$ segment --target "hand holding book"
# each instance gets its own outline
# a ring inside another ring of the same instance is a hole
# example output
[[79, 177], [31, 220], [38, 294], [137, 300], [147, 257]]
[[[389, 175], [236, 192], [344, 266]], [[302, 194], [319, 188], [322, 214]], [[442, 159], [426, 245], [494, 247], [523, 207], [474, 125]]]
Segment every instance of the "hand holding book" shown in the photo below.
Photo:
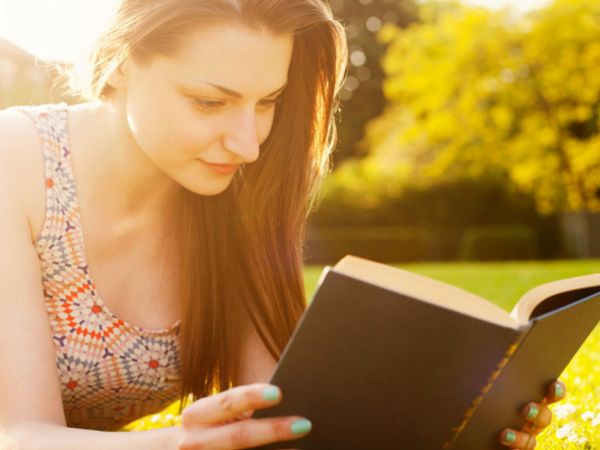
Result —
[[524, 450], [533, 450], [536, 446], [536, 441], [535, 436], [542, 432], [551, 422], [552, 414], [546, 405], [562, 400], [565, 396], [566, 392], [565, 385], [561, 381], [557, 380], [550, 384], [547, 395], [541, 403], [537, 402], [531, 402], [525, 405], [521, 412], [523, 417], [527, 421], [521, 431], [507, 428], [500, 433], [499, 438], [502, 445], [515, 449]]

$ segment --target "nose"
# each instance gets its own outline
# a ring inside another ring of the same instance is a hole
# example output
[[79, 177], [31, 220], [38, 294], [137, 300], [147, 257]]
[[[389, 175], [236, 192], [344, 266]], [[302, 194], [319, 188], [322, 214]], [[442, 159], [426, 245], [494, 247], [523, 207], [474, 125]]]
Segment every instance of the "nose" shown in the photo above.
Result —
[[249, 163], [255, 161], [259, 155], [260, 144], [258, 134], [258, 124], [256, 118], [256, 114], [254, 110], [244, 110], [235, 115], [235, 119], [227, 123], [227, 131], [223, 140], [223, 146], [240, 157], [244, 162]]

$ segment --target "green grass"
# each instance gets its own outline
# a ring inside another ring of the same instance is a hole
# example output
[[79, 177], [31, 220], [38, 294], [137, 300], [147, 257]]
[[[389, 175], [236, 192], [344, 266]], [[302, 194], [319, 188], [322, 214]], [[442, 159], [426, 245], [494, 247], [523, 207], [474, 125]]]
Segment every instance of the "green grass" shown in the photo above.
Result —
[[[586, 449], [600, 450], [600, 325], [595, 329], [559, 378], [567, 384], [567, 398], [550, 406], [554, 416], [552, 423], [538, 438], [538, 448], [545, 450], [579, 450]], [[460, 287], [475, 293], [492, 301], [505, 309], [510, 310], [519, 297], [529, 289], [541, 283], [567, 277], [600, 272], [600, 260], [584, 260], [579, 261], [525, 262], [485, 263], [453, 263], [403, 264], [398, 266]], [[176, 402], [161, 413], [141, 419], [127, 426], [126, 430], [142, 430], [180, 424]], [[311, 298], [323, 267], [310, 266], [305, 269], [305, 283], [307, 295]]]

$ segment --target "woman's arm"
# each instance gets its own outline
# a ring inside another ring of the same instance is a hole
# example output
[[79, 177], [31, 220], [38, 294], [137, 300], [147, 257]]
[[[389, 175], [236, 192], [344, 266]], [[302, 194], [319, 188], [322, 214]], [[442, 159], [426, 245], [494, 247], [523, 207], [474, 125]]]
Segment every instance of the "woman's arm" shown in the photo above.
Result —
[[154, 430], [129, 432], [125, 431], [96, 431], [77, 428], [69, 428], [52, 424], [30, 422], [17, 425], [5, 431], [0, 433], [0, 449], [5, 450], [115, 450], [176, 450], [181, 434], [181, 427], [171, 427]]
[[0, 373], [0, 450], [35, 450], [39, 449], [58, 450], [134, 450], [139, 449], [176, 450], [181, 427], [143, 432], [100, 432], [67, 427], [64, 415], [55, 353], [44, 300], [41, 269], [30, 231], [23, 194], [22, 161], [13, 156], [38, 149], [39, 143], [31, 122], [20, 113], [1, 110], [0, 115], [0, 252], [0, 354], [3, 358]]
[[153, 430], [134, 432], [115, 432], [97, 431], [74, 428], [68, 428], [63, 426], [52, 424], [30, 422], [14, 426], [0, 435], [0, 449], [5, 450], [122, 450], [176, 450], [181, 436], [181, 427], [170, 427]]

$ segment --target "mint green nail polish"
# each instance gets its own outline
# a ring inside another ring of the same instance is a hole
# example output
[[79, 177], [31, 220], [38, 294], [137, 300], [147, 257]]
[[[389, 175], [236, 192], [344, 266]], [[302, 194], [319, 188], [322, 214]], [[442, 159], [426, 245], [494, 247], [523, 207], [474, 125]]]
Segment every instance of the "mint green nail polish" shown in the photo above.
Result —
[[264, 400], [273, 401], [278, 400], [280, 396], [280, 391], [278, 387], [274, 386], [269, 386], [265, 388], [263, 392], [263, 396]]
[[527, 418], [529, 419], [533, 419], [534, 418], [538, 415], [539, 411], [539, 410], [537, 406], [532, 404], [531, 406], [530, 404], [530, 408], [527, 414]]
[[508, 431], [505, 436], [504, 441], [504, 442], [509, 443], [513, 443], [516, 439], [516, 435], [514, 432], [510, 431]]
[[305, 419], [298, 419], [292, 423], [291, 428], [292, 432], [297, 435], [306, 433], [311, 430], [312, 426], [311, 422], [309, 420]]
[[564, 390], [561, 384], [555, 384], [555, 396], [558, 397], [562, 397], [564, 394]]

